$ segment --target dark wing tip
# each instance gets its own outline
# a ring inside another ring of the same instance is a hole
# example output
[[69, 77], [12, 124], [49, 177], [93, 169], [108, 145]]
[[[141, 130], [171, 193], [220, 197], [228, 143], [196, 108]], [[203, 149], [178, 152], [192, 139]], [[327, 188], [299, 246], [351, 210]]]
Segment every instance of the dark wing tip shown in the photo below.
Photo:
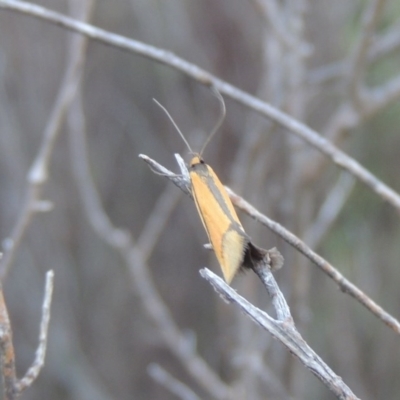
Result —
[[269, 250], [266, 250], [257, 246], [253, 242], [249, 241], [246, 247], [242, 265], [244, 268], [248, 268], [253, 269], [255, 265], [261, 262], [267, 263], [270, 267], [273, 272], [279, 269], [283, 266], [284, 259], [281, 254], [275, 247]]

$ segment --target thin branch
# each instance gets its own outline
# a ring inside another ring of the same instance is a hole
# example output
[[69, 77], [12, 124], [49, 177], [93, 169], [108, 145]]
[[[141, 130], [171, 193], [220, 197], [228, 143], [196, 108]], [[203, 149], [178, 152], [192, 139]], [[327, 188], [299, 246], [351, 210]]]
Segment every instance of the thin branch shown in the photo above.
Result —
[[367, 62], [368, 51], [370, 50], [373, 36], [378, 22], [385, 4], [385, 0], [371, 0], [363, 16], [362, 21], [361, 35], [355, 47], [351, 53], [349, 80], [349, 89], [350, 97], [355, 107], [359, 110], [363, 110], [364, 107], [363, 102], [363, 92], [362, 83]]
[[[334, 373], [330, 368], [310, 347], [301, 336], [294, 325], [292, 319], [285, 321], [276, 320], [271, 317], [265, 312], [255, 307], [224, 282], [222, 279], [206, 268], [200, 271], [201, 276], [209, 282], [215, 290], [225, 301], [235, 304], [257, 324], [270, 333], [273, 337], [281, 342], [291, 353], [297, 357], [304, 366], [308, 369], [326, 386], [340, 399], [356, 400], [357, 398], [339, 376]], [[280, 291], [278, 286], [275, 281], [275, 291]]]
[[348, 69], [348, 65], [347, 60], [342, 60], [340, 61], [335, 61], [315, 68], [310, 70], [307, 75], [307, 82], [311, 85], [318, 85], [325, 84], [343, 77]]
[[[279, 288], [271, 271], [271, 263], [265, 263], [263, 259], [262, 261], [254, 265], [254, 271], [257, 275], [264, 285], [271, 300], [276, 313], [276, 319], [281, 322], [293, 324], [293, 320], [291, 314], [289, 306], [285, 298]], [[283, 265], [283, 257], [281, 262]]]
[[67, 17], [61, 14], [36, 5], [14, 0], [0, 0], [0, 8], [21, 12], [61, 26], [67, 29], [80, 33], [100, 42], [143, 56], [174, 68], [202, 84], [215, 87], [221, 93], [231, 98], [241, 104], [273, 120], [301, 138], [328, 157], [337, 165], [348, 171], [400, 212], [400, 195], [352, 158], [307, 126], [279, 110], [251, 95], [216, 77], [195, 65], [177, 57], [174, 53], [145, 44], [92, 26]]
[[20, 397], [23, 391], [32, 385], [37, 378], [44, 364], [47, 345], [48, 331], [50, 316], [50, 311], [52, 298], [54, 277], [54, 273], [52, 270], [47, 272], [43, 303], [42, 308], [42, 316], [39, 335], [39, 343], [36, 352], [35, 359], [23, 378], [19, 381], [16, 375], [15, 360], [15, 356], [13, 344], [11, 324], [9, 318], [7, 308], [4, 299], [2, 288], [0, 286], [0, 361], [1, 375], [4, 400], [14, 400]]
[[262, 16], [272, 29], [272, 31], [280, 42], [286, 47], [294, 51], [299, 52], [304, 56], [310, 55], [312, 50], [310, 46], [303, 43], [299, 42], [298, 37], [289, 32], [284, 28], [288, 25], [283, 23], [282, 18], [282, 9], [276, 0], [252, 0], [256, 8], [261, 12]]
[[51, 270], [46, 273], [46, 279], [43, 303], [42, 308], [42, 318], [40, 326], [39, 341], [38, 347], [36, 351], [35, 359], [23, 378], [20, 379], [16, 384], [16, 389], [18, 393], [22, 393], [27, 388], [32, 385], [37, 378], [44, 364], [47, 346], [48, 330], [50, 319], [51, 304], [54, 285], [54, 272]]
[[170, 217], [172, 212], [178, 203], [178, 201], [181, 197], [181, 192], [176, 190], [170, 185], [168, 185], [157, 201], [137, 241], [136, 246], [141, 249], [142, 255], [145, 260], [148, 260], [164, 228]]
[[[355, 285], [345, 278], [341, 273], [322, 257], [316, 253], [299, 238], [278, 223], [272, 220], [263, 214], [227, 187], [226, 187], [231, 199], [236, 206], [267, 227], [300, 252], [325, 273], [336, 283], [343, 292], [348, 294], [359, 302], [368, 310], [382, 321], [395, 332], [400, 335], [400, 322], [381, 307]], [[186, 176], [186, 183], [184, 174], [176, 175], [147, 156], [143, 155], [138, 156], [150, 165], [151, 170], [158, 172], [162, 171], [162, 175], [169, 179], [186, 193], [190, 193], [190, 182]], [[182, 161], [179, 166], [182, 168]], [[179, 184], [176, 183], [179, 177]]]
[[392, 103], [400, 98], [400, 75], [396, 76], [387, 82], [366, 92], [365, 94], [366, 112], [370, 115], [374, 114], [388, 105]]
[[384, 33], [374, 38], [372, 45], [368, 54], [369, 61], [375, 61], [379, 60], [385, 56], [397, 50], [400, 46], [400, 20], [394, 24]]
[[309, 244], [309, 247], [313, 248], [317, 248], [337, 218], [339, 214], [353, 190], [355, 183], [354, 178], [343, 171], [336, 183], [327, 195], [314, 221], [304, 235], [304, 241]]
[[178, 380], [170, 374], [163, 368], [159, 364], [153, 363], [148, 366], [147, 370], [150, 376], [158, 383], [163, 386], [178, 397], [183, 400], [201, 400], [189, 387]]

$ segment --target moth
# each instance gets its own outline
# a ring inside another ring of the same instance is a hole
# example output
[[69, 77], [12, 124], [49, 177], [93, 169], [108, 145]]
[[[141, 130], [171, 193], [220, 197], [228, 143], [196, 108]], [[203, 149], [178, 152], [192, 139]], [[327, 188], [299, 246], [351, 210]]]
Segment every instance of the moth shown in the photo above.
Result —
[[191, 185], [191, 190], [196, 206], [199, 215], [221, 268], [225, 280], [229, 285], [241, 267], [253, 269], [255, 264], [264, 260], [269, 256], [271, 268], [278, 269], [282, 265], [283, 259], [277, 249], [265, 250], [255, 245], [244, 229], [238, 217], [234, 207], [225, 188], [212, 168], [202, 159], [202, 153], [223, 122], [226, 112], [224, 101], [220, 93], [215, 91], [221, 105], [221, 115], [216, 125], [208, 137], [199, 153], [193, 152], [188, 142], [166, 109], [159, 102], [155, 101], [165, 112], [173, 124], [193, 156], [188, 167]]

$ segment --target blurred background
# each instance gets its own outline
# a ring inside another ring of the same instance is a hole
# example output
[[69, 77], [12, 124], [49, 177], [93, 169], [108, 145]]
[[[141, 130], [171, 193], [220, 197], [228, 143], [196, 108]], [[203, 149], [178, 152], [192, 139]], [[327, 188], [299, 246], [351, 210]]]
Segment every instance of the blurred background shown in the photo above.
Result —
[[[234, 387], [233, 399], [334, 399], [333, 395], [276, 341], [232, 307], [221, 301], [197, 271], [206, 265], [221, 275], [215, 256], [201, 246], [208, 241], [192, 201], [162, 176], [155, 175], [137, 155], [143, 153], [178, 172], [174, 154], [190, 157], [175, 129], [152, 99], [156, 98], [168, 109], [194, 149], [199, 149], [218, 118], [219, 106], [211, 91], [171, 68], [103, 44], [85, 40], [51, 24], [20, 14], [0, 9], [0, 237], [6, 244], [24, 207], [27, 191], [26, 177], [42, 145], [45, 131], [72, 67], [78, 82], [67, 108], [57, 116], [57, 136], [49, 157], [49, 175], [39, 198], [53, 202], [53, 211], [33, 214], [2, 284], [12, 323], [18, 373], [21, 377], [32, 362], [37, 344], [45, 273], [52, 268], [56, 275], [46, 364], [37, 381], [24, 395], [26, 399], [165, 399], [188, 398], [224, 399], [223, 388]], [[365, 111], [357, 100], [357, 85], [372, 91], [398, 84], [400, 69], [400, 3], [396, 1], [190, 0], [127, 0], [94, 2], [50, 0], [37, 2], [56, 11], [82, 18], [82, 7], [86, 7], [86, 18], [96, 26], [173, 52], [301, 120], [337, 144], [394, 189], [400, 192], [400, 116], [399, 93]], [[400, 219], [396, 210], [283, 128], [226, 98], [227, 118], [203, 156], [223, 181], [270, 217], [298, 235], [392, 315], [400, 318]], [[399, 337], [353, 299], [339, 291], [336, 285], [311, 263], [266, 228], [239, 213], [246, 231], [260, 247], [277, 247], [285, 258], [285, 265], [275, 276], [291, 307], [295, 323], [306, 341], [362, 399], [398, 399], [400, 360]], [[270, 302], [253, 273], [240, 274], [232, 284], [241, 294], [262, 309], [272, 312]], [[216, 382], [191, 370], [177, 348], [192, 345]], [[179, 397], [161, 383], [156, 364], [194, 391]], [[376, 5], [376, 17], [368, 34], [366, 20]], [[127, 232], [132, 238], [127, 251]]]

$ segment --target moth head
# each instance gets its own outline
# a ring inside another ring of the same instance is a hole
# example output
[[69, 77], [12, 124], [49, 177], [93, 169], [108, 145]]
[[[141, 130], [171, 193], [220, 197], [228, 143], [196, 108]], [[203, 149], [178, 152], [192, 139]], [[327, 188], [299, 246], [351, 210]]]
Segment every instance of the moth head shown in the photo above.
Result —
[[191, 160], [189, 165], [191, 169], [192, 168], [196, 166], [196, 165], [203, 164], [205, 163], [201, 156], [197, 154], [195, 154]]

